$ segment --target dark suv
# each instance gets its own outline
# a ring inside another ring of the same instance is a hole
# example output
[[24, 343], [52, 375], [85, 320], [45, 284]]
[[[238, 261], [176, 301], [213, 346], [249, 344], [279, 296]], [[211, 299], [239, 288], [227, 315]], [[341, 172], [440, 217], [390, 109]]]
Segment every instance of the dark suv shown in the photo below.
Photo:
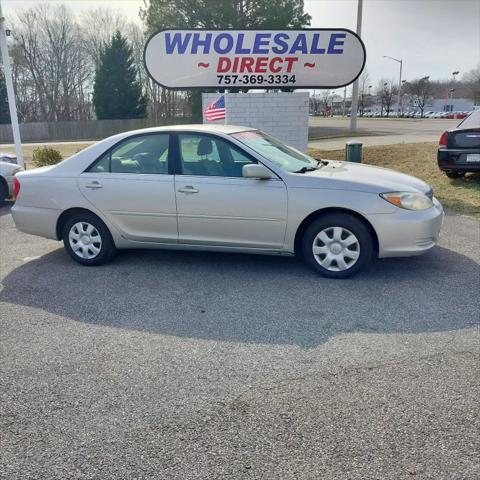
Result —
[[437, 158], [439, 167], [449, 178], [457, 178], [463, 176], [467, 172], [480, 172], [480, 109], [475, 110], [467, 117], [454, 129], [446, 131], [443, 133], [440, 139]]

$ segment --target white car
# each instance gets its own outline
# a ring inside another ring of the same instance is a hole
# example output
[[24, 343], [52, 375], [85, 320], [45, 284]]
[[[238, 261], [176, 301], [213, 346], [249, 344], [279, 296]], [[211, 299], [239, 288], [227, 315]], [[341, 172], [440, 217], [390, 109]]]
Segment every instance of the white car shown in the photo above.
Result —
[[23, 168], [16, 164], [9, 161], [5, 161], [0, 159], [0, 206], [4, 204], [5, 199], [11, 196], [13, 192], [13, 179], [15, 174], [23, 170]]
[[15, 154], [0, 152], [0, 161], [3, 161], [9, 163], [18, 164], [17, 158]]
[[97, 265], [110, 259], [118, 248], [155, 248], [205, 250], [283, 255], [300, 255], [314, 269], [328, 277], [343, 278], [353, 275], [368, 264], [371, 258], [418, 255], [432, 248], [438, 239], [443, 217], [443, 209], [426, 183], [411, 176], [383, 168], [341, 161], [316, 160], [255, 129], [233, 126], [192, 125], [153, 128], [120, 134], [96, 143], [57, 165], [19, 173], [15, 178], [16, 201], [11, 213], [19, 230], [64, 242], [66, 250], [74, 260], [85, 265]]

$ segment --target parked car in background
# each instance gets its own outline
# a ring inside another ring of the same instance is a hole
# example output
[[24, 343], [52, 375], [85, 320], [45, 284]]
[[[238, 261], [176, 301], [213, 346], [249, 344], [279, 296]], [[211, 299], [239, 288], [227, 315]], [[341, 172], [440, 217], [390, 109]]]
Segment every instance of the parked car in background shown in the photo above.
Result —
[[8, 163], [17, 164], [17, 158], [15, 154], [0, 152], [0, 161], [2, 161]]
[[15, 178], [16, 201], [11, 213], [17, 227], [24, 232], [63, 241], [68, 254], [82, 265], [98, 265], [110, 259], [118, 248], [157, 248], [206, 250], [300, 256], [316, 271], [328, 277], [343, 278], [353, 275], [367, 265], [372, 257], [389, 257], [418, 255], [432, 248], [438, 239], [444, 211], [426, 183], [411, 176], [383, 168], [340, 161], [316, 160], [258, 130], [245, 127], [210, 125], [191, 125], [153, 128], [120, 134], [96, 143], [58, 164], [20, 173]]
[[439, 168], [450, 178], [457, 178], [463, 176], [468, 172], [480, 172], [480, 109], [475, 110], [467, 117], [454, 129], [445, 131], [441, 136], [437, 156]]
[[6, 198], [10, 197], [13, 192], [13, 183], [14, 175], [24, 169], [11, 161], [5, 161], [4, 159], [0, 159], [0, 206], [2, 206]]

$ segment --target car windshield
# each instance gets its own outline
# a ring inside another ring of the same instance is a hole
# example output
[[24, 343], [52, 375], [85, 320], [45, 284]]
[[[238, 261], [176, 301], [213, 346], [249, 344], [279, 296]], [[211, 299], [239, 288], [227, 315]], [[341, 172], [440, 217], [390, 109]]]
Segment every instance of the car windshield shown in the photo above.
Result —
[[289, 172], [297, 172], [301, 173], [318, 168], [319, 162], [313, 158], [291, 147], [284, 144], [278, 140], [260, 131], [246, 131], [233, 134], [232, 136], [261, 155], [265, 158], [281, 168]]

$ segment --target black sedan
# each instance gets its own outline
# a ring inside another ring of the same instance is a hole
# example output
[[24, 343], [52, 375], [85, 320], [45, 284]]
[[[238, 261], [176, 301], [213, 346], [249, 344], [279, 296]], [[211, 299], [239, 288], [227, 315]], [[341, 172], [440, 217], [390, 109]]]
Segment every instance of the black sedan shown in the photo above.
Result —
[[463, 176], [467, 172], [480, 172], [480, 109], [475, 110], [467, 117], [454, 129], [446, 131], [441, 135], [438, 151], [438, 164], [440, 169], [450, 178], [457, 178]]

